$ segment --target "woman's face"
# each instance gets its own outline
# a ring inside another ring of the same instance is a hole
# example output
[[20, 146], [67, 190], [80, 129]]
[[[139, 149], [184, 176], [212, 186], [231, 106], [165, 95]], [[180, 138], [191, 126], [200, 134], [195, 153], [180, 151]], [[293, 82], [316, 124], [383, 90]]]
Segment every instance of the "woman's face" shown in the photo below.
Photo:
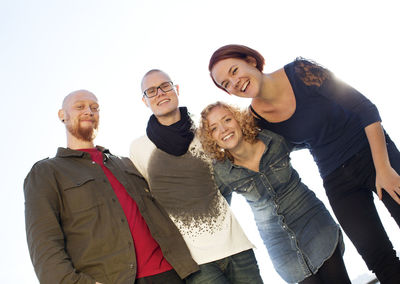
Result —
[[263, 75], [256, 67], [256, 63], [255, 58], [249, 57], [248, 60], [244, 60], [235, 58], [230, 58], [219, 61], [214, 66], [211, 71], [211, 75], [215, 82], [229, 93], [240, 97], [249, 98], [254, 98], [258, 96], [260, 92]]
[[209, 126], [209, 130], [213, 139], [221, 149], [231, 150], [237, 147], [243, 139], [243, 135], [239, 124], [230, 111], [222, 107], [217, 106], [211, 110], [207, 117], [207, 119]]

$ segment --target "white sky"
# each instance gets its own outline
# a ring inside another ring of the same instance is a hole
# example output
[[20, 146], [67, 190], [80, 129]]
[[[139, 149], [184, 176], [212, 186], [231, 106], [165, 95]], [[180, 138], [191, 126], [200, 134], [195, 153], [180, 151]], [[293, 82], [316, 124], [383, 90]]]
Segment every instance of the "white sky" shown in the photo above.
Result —
[[[101, 106], [101, 126], [96, 143], [110, 148], [114, 154], [127, 156], [130, 141], [143, 133], [150, 113], [141, 101], [140, 82], [142, 75], [151, 68], [160, 68], [170, 74], [174, 82], [180, 85], [180, 105], [186, 105], [192, 113], [197, 114], [209, 103], [220, 100], [247, 106], [248, 101], [227, 96], [213, 85], [207, 71], [208, 61], [213, 51], [223, 45], [231, 43], [245, 44], [261, 52], [266, 59], [265, 72], [274, 71], [299, 56], [315, 60], [328, 68], [367, 96], [378, 106], [385, 126], [394, 141], [400, 144], [400, 129], [396, 127], [400, 92], [397, 87], [400, 61], [398, 36], [400, 24], [397, 1], [342, 0], [338, 1], [232, 0], [197, 1], [185, 0], [156, 1], [152, 0], [138, 1], [70, 0], [66, 1], [42, 0], [0, 0], [0, 116], [2, 136], [3, 162], [0, 170], [3, 183], [0, 200], [1, 244], [0, 274], [2, 283], [38, 283], [30, 261], [25, 238], [23, 180], [33, 163], [43, 158], [54, 155], [58, 146], [65, 146], [65, 130], [56, 116], [63, 97], [69, 92], [82, 88], [90, 90], [98, 96]], [[253, 217], [242, 199], [236, 198], [233, 205], [235, 212], [252, 241], [259, 247], [256, 252], [264, 281], [270, 283], [284, 283], [273, 269], [253, 223]], [[304, 181], [328, 205], [317, 170], [307, 151], [303, 151], [292, 155], [293, 166], [298, 170]], [[368, 271], [350, 242], [346, 239], [345, 261], [352, 280]], [[378, 202], [382, 218], [396, 249], [400, 252], [400, 236], [398, 227]]]

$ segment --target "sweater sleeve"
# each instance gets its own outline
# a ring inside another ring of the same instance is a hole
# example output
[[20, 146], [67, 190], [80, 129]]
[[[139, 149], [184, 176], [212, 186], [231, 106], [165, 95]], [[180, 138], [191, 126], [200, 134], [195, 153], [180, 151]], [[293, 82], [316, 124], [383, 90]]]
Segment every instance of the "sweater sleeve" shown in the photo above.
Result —
[[60, 219], [60, 201], [57, 187], [57, 183], [50, 168], [40, 163], [35, 165], [27, 176], [24, 182], [25, 206], [26, 231], [29, 251], [34, 268], [40, 283], [48, 284], [59, 283], [75, 283], [84, 284], [95, 283], [95, 280], [89, 276], [76, 270], [70, 258], [65, 249], [65, 240]]
[[354, 114], [358, 117], [363, 128], [371, 124], [382, 120], [381, 119], [377, 107], [367, 98], [365, 96], [349, 85], [335, 77], [333, 73], [322, 67], [314, 63], [302, 60], [297, 66], [302, 66], [295, 71], [297, 72], [302, 67], [303, 71], [299, 73], [304, 83], [312, 88], [316, 88], [317, 93], [334, 102], [339, 105], [344, 109]]

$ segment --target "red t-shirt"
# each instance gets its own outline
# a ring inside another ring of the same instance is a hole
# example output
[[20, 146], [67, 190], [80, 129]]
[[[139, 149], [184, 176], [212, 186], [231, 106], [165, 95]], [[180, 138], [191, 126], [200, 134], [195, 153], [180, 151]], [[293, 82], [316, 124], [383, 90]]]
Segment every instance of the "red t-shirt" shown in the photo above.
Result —
[[116, 178], [110, 170], [104, 165], [103, 160], [102, 152], [95, 148], [91, 149], [81, 149], [78, 151], [84, 151], [89, 153], [93, 161], [100, 165], [108, 179], [126, 216], [135, 247], [137, 266], [137, 273], [136, 278], [140, 278], [158, 274], [173, 269], [172, 267], [163, 256], [161, 249], [157, 242], [152, 237], [148, 227], [137, 206], [136, 202], [129, 195], [124, 187]]

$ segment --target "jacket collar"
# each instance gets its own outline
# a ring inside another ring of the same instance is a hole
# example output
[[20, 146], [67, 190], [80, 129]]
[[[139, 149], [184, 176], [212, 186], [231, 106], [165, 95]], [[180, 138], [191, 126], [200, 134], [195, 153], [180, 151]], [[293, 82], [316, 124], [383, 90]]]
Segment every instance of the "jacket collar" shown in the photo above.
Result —
[[[81, 151], [73, 150], [68, 148], [60, 147], [59, 147], [57, 151], [56, 157], [60, 157], [64, 158], [67, 157], [81, 157], [88, 156], [89, 159], [88, 153]], [[98, 146], [97, 144], [96, 148], [102, 152], [104, 154], [110, 154], [110, 151], [107, 149], [101, 146]]]

